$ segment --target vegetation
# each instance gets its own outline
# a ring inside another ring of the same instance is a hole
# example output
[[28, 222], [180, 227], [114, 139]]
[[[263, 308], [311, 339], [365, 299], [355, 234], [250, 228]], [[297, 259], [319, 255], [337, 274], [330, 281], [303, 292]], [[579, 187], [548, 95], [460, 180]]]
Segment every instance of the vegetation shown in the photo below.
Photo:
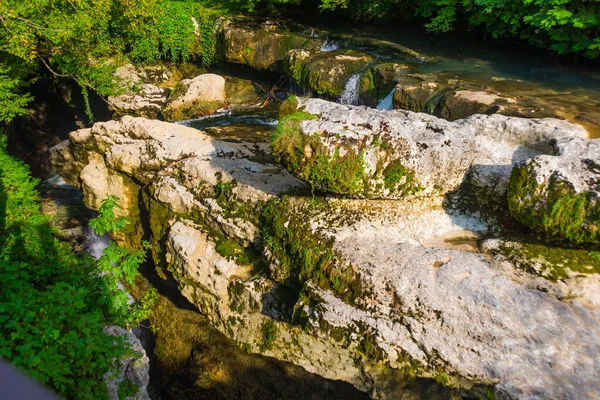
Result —
[[589, 192], [575, 193], [572, 187], [557, 176], [552, 176], [547, 184], [539, 184], [536, 180], [535, 175], [529, 172], [527, 166], [518, 166], [513, 169], [511, 176], [508, 197], [508, 202], [511, 214], [520, 222], [534, 230], [550, 237], [566, 239], [575, 244], [600, 244], [600, 235], [598, 228], [600, 224], [600, 210], [598, 212], [597, 199]]
[[[103, 332], [104, 325], [111, 324], [126, 326], [134, 324], [147, 316], [148, 302], [144, 306], [127, 304], [127, 296], [118, 286], [118, 279], [130, 280], [138, 263], [145, 259], [143, 250], [124, 250], [113, 244], [98, 261], [74, 254], [70, 245], [55, 238], [56, 230], [49, 225], [50, 217], [40, 211], [39, 198], [35, 188], [38, 182], [30, 176], [27, 166], [11, 157], [6, 153], [6, 138], [1, 138], [0, 143], [0, 279], [2, 286], [0, 293], [0, 355], [41, 383], [48, 385], [67, 398], [97, 399], [107, 398], [107, 389], [102, 378], [114, 366], [114, 362], [131, 352], [122, 339], [109, 336]], [[93, 223], [96, 229], [104, 232], [122, 227], [125, 221], [114, 217], [115, 198], [109, 198], [102, 206], [99, 217]]]
[[163, 0], [60, 0], [29, 2], [18, 0], [8, 0], [0, 3], [0, 52], [2, 61], [0, 65], [0, 121], [8, 121], [25, 112], [25, 107], [32, 98], [23, 91], [34, 77], [44, 74], [59, 78], [73, 79], [81, 86], [83, 95], [87, 99], [87, 90], [92, 89], [104, 97], [119, 93], [121, 86], [113, 77], [116, 67], [128, 60], [144, 63], [165, 60], [176, 62], [195, 60], [206, 66], [214, 62], [216, 53], [215, 18], [218, 13], [215, 8], [209, 8], [193, 0], [175, 1]]
[[314, 115], [299, 111], [281, 118], [278, 126], [272, 138], [273, 150], [276, 160], [283, 163], [288, 169], [307, 181], [314, 187], [329, 192], [354, 196], [359, 194], [364, 190], [363, 173], [363, 156], [352, 149], [347, 149], [346, 154], [342, 157], [337, 148], [331, 156], [320, 140], [317, 135], [310, 136], [301, 134], [300, 125], [302, 121], [316, 118]]

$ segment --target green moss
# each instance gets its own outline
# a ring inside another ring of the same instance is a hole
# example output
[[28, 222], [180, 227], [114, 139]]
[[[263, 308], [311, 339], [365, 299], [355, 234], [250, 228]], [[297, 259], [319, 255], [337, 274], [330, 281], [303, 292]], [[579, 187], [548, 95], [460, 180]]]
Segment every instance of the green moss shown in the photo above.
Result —
[[313, 187], [330, 192], [349, 195], [359, 195], [364, 189], [364, 176], [363, 155], [352, 148], [348, 148], [343, 156], [340, 156], [340, 149], [336, 149], [333, 154], [329, 153], [317, 135], [303, 135], [300, 128], [302, 121], [316, 118], [312, 115], [304, 112], [297, 112], [282, 118], [272, 138], [272, 144], [274, 155], [277, 161], [282, 163], [292, 172], [310, 183]]
[[557, 175], [553, 175], [546, 184], [539, 184], [534, 175], [525, 164], [514, 168], [512, 172], [509, 186], [508, 199], [509, 208], [512, 216], [520, 222], [537, 232], [542, 233], [549, 237], [564, 238], [575, 244], [600, 244], [600, 211], [597, 198], [593, 193], [587, 192], [576, 193], [574, 189]]
[[273, 320], [269, 319], [269, 320], [265, 322], [262, 326], [261, 330], [262, 334], [262, 341], [260, 345], [260, 351], [262, 352], [273, 349], [273, 344], [276, 338], [277, 330], [277, 326]]
[[324, 238], [312, 231], [310, 224], [311, 202], [307, 200], [298, 200], [299, 204], [294, 204], [296, 199], [286, 197], [282, 199], [274, 199], [268, 203], [264, 210], [263, 216], [262, 233], [264, 243], [270, 253], [273, 271], [272, 275], [277, 281], [282, 282], [300, 292], [305, 284], [309, 280], [321, 288], [333, 290], [340, 298], [353, 305], [356, 299], [362, 292], [362, 287], [357, 275], [351, 265], [344, 263], [333, 251], [331, 241]]
[[232, 260], [241, 265], [247, 265], [252, 264], [258, 257], [255, 251], [251, 248], [245, 248], [238, 243], [234, 239], [226, 238], [216, 244], [215, 250], [221, 255], [229, 260]]
[[281, 104], [279, 110], [279, 114], [280, 118], [293, 114], [297, 111], [298, 101], [297, 97], [295, 95], [291, 95]]
[[569, 277], [568, 271], [587, 274], [592, 273], [600, 273], [600, 258], [596, 252], [580, 249], [574, 249], [555, 246], [543, 243], [537, 243], [509, 242], [499, 247], [497, 253], [504, 256], [516, 265], [530, 273], [542, 276], [553, 281], [563, 280]]
[[390, 192], [398, 192], [407, 194], [416, 192], [419, 188], [414, 183], [414, 172], [403, 166], [399, 160], [391, 162], [383, 171], [384, 185]]
[[120, 384], [118, 390], [118, 396], [119, 400], [122, 400], [136, 395], [138, 391], [138, 387], [129, 379], [124, 379]]
[[439, 383], [444, 386], [448, 386], [449, 384], [449, 380], [448, 375], [444, 372], [438, 372], [435, 376], [435, 380]]

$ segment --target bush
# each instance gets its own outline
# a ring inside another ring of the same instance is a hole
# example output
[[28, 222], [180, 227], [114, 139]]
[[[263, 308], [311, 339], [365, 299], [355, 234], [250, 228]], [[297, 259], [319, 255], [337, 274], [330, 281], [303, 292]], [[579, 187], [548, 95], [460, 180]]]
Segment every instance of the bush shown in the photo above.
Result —
[[[102, 328], [108, 324], [126, 325], [136, 323], [136, 319], [145, 317], [141, 311], [144, 307], [127, 305], [127, 296], [116, 284], [123, 275], [122, 265], [130, 267], [143, 259], [143, 251], [108, 250], [98, 263], [91, 258], [76, 255], [69, 244], [59, 241], [55, 236], [55, 229], [48, 224], [50, 218], [40, 211], [39, 198], [35, 188], [38, 182], [31, 178], [28, 167], [7, 154], [5, 137], [0, 137], [0, 280], [2, 287], [0, 294], [0, 355], [38, 381], [51, 387], [66, 398], [89, 399], [107, 399], [107, 389], [102, 378], [113, 367], [115, 359], [131, 354], [123, 339], [106, 335]], [[114, 221], [104, 218], [101, 213], [100, 221], [110, 225]]]

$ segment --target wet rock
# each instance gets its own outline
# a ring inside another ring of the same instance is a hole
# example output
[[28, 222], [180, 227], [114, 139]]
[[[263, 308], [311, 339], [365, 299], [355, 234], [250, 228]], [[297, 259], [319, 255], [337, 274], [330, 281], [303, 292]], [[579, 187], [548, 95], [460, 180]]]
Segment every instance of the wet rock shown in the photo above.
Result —
[[185, 79], [180, 82], [170, 97], [167, 105], [163, 111], [164, 118], [169, 121], [178, 121], [187, 120], [215, 113], [218, 109], [225, 105], [226, 98], [225, 85], [225, 79], [219, 75], [213, 74], [203, 74], [191, 79]]
[[554, 144], [556, 155], [544, 155], [519, 163], [512, 172], [508, 197], [511, 214], [522, 223], [536, 231], [551, 237], [565, 239], [577, 244], [600, 244], [600, 205], [598, 199], [600, 195], [600, 141], [580, 138], [560, 138]]
[[119, 390], [122, 385], [127, 385], [131, 386], [130, 392], [137, 390], [134, 395], [127, 396], [125, 399], [132, 400], [151, 400], [147, 388], [150, 379], [149, 374], [149, 360], [138, 338], [131, 332], [121, 327], [113, 325], [109, 325], [103, 329], [108, 335], [124, 337], [126, 344], [137, 354], [122, 358], [117, 362], [118, 370], [108, 372], [104, 377], [108, 387], [109, 398], [112, 400], [124, 400], [119, 394]]
[[244, 19], [228, 20], [222, 24], [221, 29], [223, 38], [224, 56], [225, 61], [249, 66], [261, 70], [267, 70], [281, 72], [284, 58], [289, 51], [295, 49], [319, 49], [323, 41], [280, 29], [275, 25], [262, 26], [256, 21]]
[[308, 88], [317, 94], [331, 98], [337, 98], [342, 92], [346, 84], [351, 76], [360, 72], [372, 61], [372, 57], [364, 53], [353, 50], [338, 50], [329, 52], [325, 52], [304, 50], [293, 50], [287, 53], [284, 67], [285, 73], [304, 87]]
[[227, 101], [233, 108], [259, 104], [260, 104], [266, 95], [266, 90], [271, 88], [263, 88], [256, 82], [247, 79], [225, 76], [225, 88]]
[[426, 112], [430, 114], [435, 114], [443, 94], [450, 89], [448, 82], [441, 81], [434, 75], [419, 75], [413, 74], [408, 76], [399, 78], [393, 98], [393, 105], [395, 109], [409, 110], [416, 112]]
[[346, 106], [317, 99], [310, 99], [299, 102], [298, 107], [303, 113], [282, 118], [274, 145], [275, 155], [300, 177], [306, 180], [319, 190], [356, 197], [379, 198], [400, 198], [416, 194], [422, 197], [440, 195], [456, 190], [467, 178], [468, 171], [476, 170], [474, 185], [496, 197], [505, 196], [511, 168], [514, 163], [550, 151], [550, 141], [565, 136], [585, 136], [585, 130], [579, 126], [558, 120], [546, 119], [523, 119], [494, 115], [490, 116], [480, 115], [453, 122], [419, 113], [375, 110], [364, 107]]
[[398, 82], [410, 71], [411, 67], [405, 64], [391, 63], [383, 63], [370, 68], [361, 75], [359, 90], [360, 96], [360, 104], [364, 104], [372, 107], [376, 106], [381, 98], [385, 97]]

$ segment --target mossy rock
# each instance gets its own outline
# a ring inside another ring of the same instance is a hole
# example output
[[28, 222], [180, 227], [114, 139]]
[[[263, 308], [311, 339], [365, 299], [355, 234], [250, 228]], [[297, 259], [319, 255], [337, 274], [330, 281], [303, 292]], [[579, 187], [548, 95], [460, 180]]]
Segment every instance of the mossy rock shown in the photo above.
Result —
[[225, 61], [249, 66], [261, 70], [267, 70], [281, 72], [284, 58], [289, 51], [295, 49], [318, 49], [323, 41], [298, 34], [278, 29], [272, 30], [267, 30], [251, 24], [228, 23], [223, 29], [223, 44]]
[[308, 88], [320, 96], [331, 98], [336, 98], [342, 93], [347, 82], [351, 76], [360, 72], [366, 68], [372, 60], [372, 57], [365, 53], [353, 50], [338, 50], [330, 52], [323, 52], [303, 50], [296, 50], [288, 53], [285, 60], [284, 67], [285, 73], [305, 88]]
[[[297, 111], [294, 113], [281, 117], [277, 128], [272, 137], [272, 148], [275, 159], [296, 175], [307, 182], [314, 188], [321, 191], [356, 198], [383, 198], [388, 197], [401, 198], [419, 191], [413, 170], [405, 166], [386, 142], [379, 139], [368, 145], [349, 141], [339, 140], [333, 149], [325, 146], [319, 133], [309, 135], [302, 133], [302, 122], [318, 117], [305, 112]], [[374, 171], [367, 171], [364, 152], [377, 147], [378, 158], [377, 167]]]
[[[539, 157], [524, 164], [516, 166], [511, 173], [508, 195], [508, 202], [511, 215], [520, 222], [534, 231], [545, 235], [551, 238], [564, 239], [577, 244], [600, 244], [600, 207], [597, 191], [579, 191], [557, 171], [552, 172], [545, 180], [539, 182], [538, 171], [545, 160]], [[596, 164], [595, 168], [600, 170], [600, 166]], [[587, 161], [594, 163], [590, 160], [582, 160], [583, 163]]]
[[373, 107], [377, 106], [379, 100], [387, 95], [410, 68], [408, 65], [393, 63], [383, 63], [368, 69], [361, 77], [359, 85], [359, 89], [360, 103]]

